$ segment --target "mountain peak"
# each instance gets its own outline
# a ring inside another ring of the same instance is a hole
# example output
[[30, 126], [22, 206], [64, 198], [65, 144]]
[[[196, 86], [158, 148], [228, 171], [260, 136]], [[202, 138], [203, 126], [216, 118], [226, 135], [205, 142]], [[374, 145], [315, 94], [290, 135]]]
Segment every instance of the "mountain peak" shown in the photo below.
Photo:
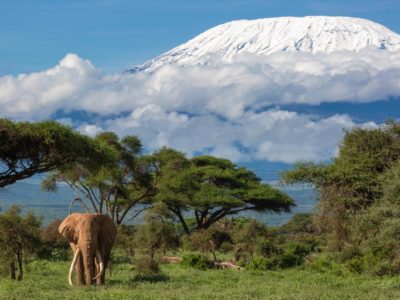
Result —
[[339, 51], [351, 51], [358, 52], [364, 48], [371, 47], [392, 51], [400, 50], [400, 35], [377, 23], [364, 19], [348, 17], [307, 16], [305, 17], [284, 17], [249, 20], [241, 20], [233, 21], [216, 26], [204, 32], [185, 43], [129, 71], [133, 72], [148, 69], [152, 70], [162, 65], [167, 64], [187, 65], [206, 64], [211, 56], [222, 61], [231, 61], [238, 55], [246, 52], [264, 56], [283, 51], [318, 53], [329, 53]]

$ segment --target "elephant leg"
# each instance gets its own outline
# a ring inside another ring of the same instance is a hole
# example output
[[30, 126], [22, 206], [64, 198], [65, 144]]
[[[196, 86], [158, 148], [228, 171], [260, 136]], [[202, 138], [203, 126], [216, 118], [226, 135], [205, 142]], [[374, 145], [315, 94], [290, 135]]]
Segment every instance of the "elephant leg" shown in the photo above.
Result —
[[97, 284], [102, 285], [104, 285], [105, 281], [106, 269], [107, 269], [110, 257], [111, 256], [106, 254], [103, 258], [104, 267], [104, 271], [101, 277], [98, 278], [98, 280]]
[[77, 261], [75, 268], [75, 270], [77, 274], [77, 283], [80, 285], [84, 285], [84, 268], [83, 259], [81, 255], [80, 255], [78, 260]]
[[[77, 276], [77, 284], [79, 285], [83, 285], [84, 283], [84, 269], [82, 255], [79, 255], [78, 260], [77, 260], [75, 265], [75, 269]], [[75, 253], [78, 247], [75, 244], [71, 243], [70, 242], [70, 246], [73, 252], [74, 253]]]
[[[104, 271], [102, 275], [96, 279], [96, 284], [102, 286], [100, 285], [104, 285], [105, 281], [105, 276], [106, 270], [108, 263], [109, 257], [106, 255], [104, 255], [104, 248], [102, 247], [100, 247], [99, 251], [101, 256], [103, 260], [104, 267]], [[98, 263], [96, 259], [96, 274], [99, 274], [100, 270], [99, 264]]]

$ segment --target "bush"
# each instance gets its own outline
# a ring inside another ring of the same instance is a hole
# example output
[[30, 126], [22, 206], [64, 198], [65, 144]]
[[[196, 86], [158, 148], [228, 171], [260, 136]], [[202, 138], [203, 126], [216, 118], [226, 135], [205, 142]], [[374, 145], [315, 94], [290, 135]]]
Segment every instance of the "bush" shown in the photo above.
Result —
[[304, 261], [304, 258], [301, 256], [297, 255], [293, 253], [283, 253], [279, 258], [280, 261], [279, 266], [282, 268], [289, 268], [301, 265]]
[[357, 257], [361, 256], [361, 252], [358, 246], [352, 246], [351, 247], [347, 247], [342, 250], [338, 255], [338, 260], [341, 262], [346, 262], [353, 259], [354, 258], [359, 258]]
[[38, 251], [37, 256], [39, 259], [43, 259], [55, 261], [61, 260], [64, 261], [69, 260], [70, 256], [70, 251], [69, 249], [59, 248], [53, 248], [49, 246], [44, 246]]
[[315, 231], [315, 227], [313, 223], [313, 215], [310, 213], [297, 213], [285, 224], [280, 227], [279, 231], [284, 234], [288, 234], [309, 233], [314, 233]]
[[136, 232], [135, 231], [135, 227], [132, 225], [128, 225], [120, 224], [122, 225], [118, 225], [118, 232], [115, 243], [114, 248], [119, 250], [125, 254], [125, 256], [133, 257], [135, 254], [135, 248], [134, 237]]
[[325, 256], [317, 256], [309, 263], [306, 264], [306, 267], [312, 270], [323, 273], [331, 273], [337, 276], [342, 276], [346, 274], [347, 269], [341, 264], [336, 263], [331, 257]]
[[149, 276], [156, 275], [160, 274], [160, 270], [159, 265], [154, 259], [149, 256], [141, 256], [134, 260], [136, 277], [139, 276]]
[[281, 251], [277, 247], [271, 240], [264, 239], [260, 241], [259, 246], [259, 251], [262, 256], [267, 257], [271, 257], [280, 253]]
[[135, 233], [133, 237], [133, 244], [136, 249], [140, 249], [145, 253], [149, 253], [153, 259], [158, 251], [165, 255], [165, 251], [176, 249], [179, 245], [180, 242], [174, 224], [165, 220], [163, 217], [152, 211], [149, 211], [145, 218], [145, 223], [141, 225], [136, 225]]
[[398, 270], [394, 269], [393, 266], [390, 261], [386, 260], [385, 260], [377, 262], [372, 268], [371, 266], [370, 272], [374, 275], [380, 276], [389, 275], [391, 276], [399, 273]]
[[262, 257], [254, 257], [246, 267], [246, 269], [251, 270], [261, 270], [263, 271], [268, 270], [272, 270], [277, 268], [278, 266], [278, 261], [275, 259], [268, 258]]
[[16, 206], [11, 206], [9, 210], [1, 214], [0, 215], [0, 268], [3, 274], [6, 269], [9, 269], [9, 274], [12, 279], [22, 280], [24, 271], [23, 264], [27, 262], [27, 260], [39, 251], [42, 245], [40, 226], [40, 220], [31, 213], [29, 213], [25, 216], [21, 216], [21, 209]]
[[190, 251], [198, 251], [206, 254], [211, 253], [215, 261], [217, 260], [216, 255], [216, 251], [218, 250], [225, 253], [233, 249], [233, 242], [229, 233], [222, 229], [214, 226], [205, 230], [199, 230], [194, 232], [189, 236], [184, 237], [182, 240], [184, 249]]
[[68, 243], [66, 239], [58, 232], [58, 228], [62, 221], [63, 220], [56, 219], [50, 223], [43, 229], [42, 234], [42, 239], [44, 244], [49, 247], [54, 248], [62, 248], [67, 249], [68, 247]]
[[41, 248], [39, 249], [37, 254], [38, 258], [42, 259], [53, 260], [68, 260], [70, 252], [68, 243], [66, 239], [58, 232], [58, 228], [62, 221], [57, 219], [50, 223], [42, 230], [41, 235], [43, 243]]
[[184, 266], [191, 267], [201, 270], [205, 270], [210, 269], [214, 267], [214, 263], [206, 256], [202, 254], [194, 253], [186, 253], [188, 254], [184, 254], [182, 260], [181, 264]]
[[362, 257], [353, 257], [353, 258], [346, 261], [345, 266], [350, 272], [360, 274], [364, 271], [364, 261]]

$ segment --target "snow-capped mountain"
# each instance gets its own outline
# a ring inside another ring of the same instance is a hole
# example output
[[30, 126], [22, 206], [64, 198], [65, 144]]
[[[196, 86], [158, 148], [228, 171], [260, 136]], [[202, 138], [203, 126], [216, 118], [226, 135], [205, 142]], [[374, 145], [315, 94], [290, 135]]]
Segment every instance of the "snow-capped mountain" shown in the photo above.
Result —
[[210, 58], [228, 62], [233, 60], [237, 55], [248, 52], [259, 55], [266, 56], [276, 52], [285, 51], [300, 51], [314, 53], [324, 52], [328, 53], [345, 50], [357, 52], [366, 47], [371, 47], [391, 51], [400, 50], [400, 35], [377, 23], [365, 19], [346, 17], [309, 16], [307, 17], [285, 17], [250, 20], [241, 20], [229, 22], [212, 28], [181, 45], [143, 64], [126, 70], [132, 72], [144, 70], [152, 70], [164, 64], [188, 65], [207, 64]]

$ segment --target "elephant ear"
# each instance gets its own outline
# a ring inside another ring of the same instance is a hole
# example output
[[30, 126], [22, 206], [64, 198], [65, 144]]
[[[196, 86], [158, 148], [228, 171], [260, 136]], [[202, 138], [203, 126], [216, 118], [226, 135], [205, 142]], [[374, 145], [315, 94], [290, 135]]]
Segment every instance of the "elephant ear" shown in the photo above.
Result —
[[76, 223], [73, 215], [70, 215], [62, 222], [58, 228], [59, 233], [71, 243], [76, 243]]

